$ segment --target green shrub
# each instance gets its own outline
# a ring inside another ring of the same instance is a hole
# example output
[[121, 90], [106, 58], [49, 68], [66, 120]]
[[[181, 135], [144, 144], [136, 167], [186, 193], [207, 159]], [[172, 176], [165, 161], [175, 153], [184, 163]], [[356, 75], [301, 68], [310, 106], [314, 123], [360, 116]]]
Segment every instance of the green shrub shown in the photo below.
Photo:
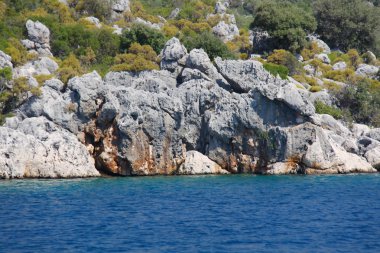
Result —
[[275, 76], [279, 75], [282, 79], [286, 80], [289, 73], [289, 72], [288, 68], [284, 66], [271, 63], [265, 63], [263, 66], [265, 69], [273, 75]]
[[301, 74], [303, 71], [301, 63], [297, 60], [295, 56], [289, 52], [285, 50], [281, 49], [282, 50], [274, 50], [273, 53], [268, 56], [267, 60], [269, 63], [273, 63], [278, 65], [282, 65], [288, 68], [289, 72], [290, 75]]
[[58, 75], [61, 81], [66, 84], [69, 80], [70, 79], [76, 76], [78, 76], [84, 73], [84, 70], [83, 70], [79, 60], [77, 58], [72, 52], [60, 65], [60, 67], [58, 70]]
[[126, 54], [120, 54], [116, 56], [114, 61], [115, 65], [111, 67], [111, 71], [127, 71], [138, 72], [146, 70], [158, 70], [159, 68], [157, 61], [158, 59], [157, 55], [153, 49], [149, 45], [145, 45], [141, 46], [141, 45], [137, 43], [133, 43]]
[[311, 86], [309, 90], [311, 92], [318, 92], [323, 90], [323, 87], [322, 87], [318, 85], [313, 85], [315, 86]]
[[380, 127], [380, 89], [367, 79], [361, 79], [357, 84], [353, 85], [348, 85], [336, 94], [340, 107], [344, 112], [344, 116], [347, 121], [351, 119], [356, 122], [369, 125], [376, 127]]
[[350, 48], [356, 48], [360, 50], [373, 49], [380, 49], [378, 44], [380, 24], [380, 9], [370, 6], [367, 1], [359, 0], [341, 0], [337, 1], [325, 0], [317, 0], [314, 5], [315, 16], [318, 22], [317, 33], [321, 35], [323, 40], [325, 40], [331, 47], [335, 47], [343, 50], [347, 50]]
[[326, 114], [330, 115], [336, 119], [341, 119], [343, 116], [342, 111], [338, 108], [337, 108], [327, 105], [320, 101], [316, 101], [315, 104], [316, 113], [321, 114]]
[[293, 52], [300, 51], [306, 44], [306, 35], [313, 32], [316, 28], [316, 21], [311, 13], [299, 8], [297, 5], [287, 2], [265, 1], [258, 7], [255, 19], [251, 27], [258, 27], [269, 32], [275, 41], [275, 45], [279, 48], [287, 49]]
[[236, 57], [221, 40], [214, 35], [210, 32], [204, 32], [202, 33], [197, 35], [193, 37], [186, 37], [182, 39], [185, 46], [189, 51], [195, 48], [203, 48], [210, 58], [212, 60], [218, 56], [227, 59], [236, 58]]
[[131, 29], [124, 32], [121, 39], [121, 51], [126, 52], [129, 47], [134, 43], [138, 43], [141, 45], [148, 45], [152, 47], [157, 54], [161, 52], [167, 40], [163, 33], [155, 29], [147, 27], [147, 26], [139, 24], [134, 24]]

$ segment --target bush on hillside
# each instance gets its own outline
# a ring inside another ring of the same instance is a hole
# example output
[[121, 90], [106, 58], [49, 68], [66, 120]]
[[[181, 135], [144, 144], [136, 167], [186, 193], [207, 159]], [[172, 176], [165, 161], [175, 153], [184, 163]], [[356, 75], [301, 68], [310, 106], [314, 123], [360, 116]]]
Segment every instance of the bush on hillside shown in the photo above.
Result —
[[320, 101], [316, 101], [315, 104], [316, 113], [321, 114], [326, 114], [330, 115], [336, 119], [340, 119], [344, 116], [343, 115], [342, 111], [338, 108], [337, 108], [327, 105]]
[[263, 67], [269, 72], [273, 75], [275, 76], [279, 75], [280, 77], [281, 78], [285, 80], [289, 74], [289, 72], [288, 68], [284, 66], [271, 63], [266, 63], [262, 65], [264, 66]]
[[282, 65], [288, 68], [289, 72], [289, 75], [301, 74], [303, 71], [302, 65], [296, 58], [293, 54], [288, 51], [282, 49], [280, 50], [274, 50], [273, 53], [268, 56], [267, 61], [270, 63], [279, 64], [277, 65]]
[[203, 48], [210, 58], [212, 60], [218, 56], [227, 59], [236, 58], [236, 57], [221, 40], [214, 35], [210, 32], [204, 32], [202, 33], [197, 35], [193, 37], [186, 37], [182, 39], [185, 46], [189, 51], [196, 48]]
[[137, 43], [133, 43], [129, 49], [128, 48], [128, 53], [116, 55], [114, 62], [115, 62], [115, 65], [111, 67], [111, 71], [125, 71], [138, 72], [146, 70], [159, 70], [158, 62], [158, 58], [156, 53], [153, 48], [148, 45], [141, 45]]
[[266, 1], [258, 7], [255, 19], [251, 26], [260, 28], [269, 32], [269, 34], [273, 37], [276, 47], [289, 50], [293, 52], [300, 51], [306, 44], [306, 35], [313, 32], [316, 28], [316, 22], [312, 14], [300, 8], [296, 5], [286, 2]]
[[130, 47], [133, 43], [137, 43], [141, 45], [148, 45], [154, 49], [157, 54], [162, 50], [167, 40], [167, 39], [162, 32], [152, 28], [146, 26], [141, 24], [134, 24], [131, 29], [124, 32], [121, 39], [121, 51], [126, 52]]
[[317, 33], [321, 35], [323, 40], [325, 40], [331, 47], [335, 47], [343, 50], [347, 50], [351, 48], [356, 48], [362, 51], [368, 49], [376, 50], [379, 54], [380, 46], [379, 42], [380, 30], [380, 9], [373, 7], [363, 0], [341, 0], [337, 1], [325, 0], [317, 0], [314, 5], [314, 11], [318, 24]]

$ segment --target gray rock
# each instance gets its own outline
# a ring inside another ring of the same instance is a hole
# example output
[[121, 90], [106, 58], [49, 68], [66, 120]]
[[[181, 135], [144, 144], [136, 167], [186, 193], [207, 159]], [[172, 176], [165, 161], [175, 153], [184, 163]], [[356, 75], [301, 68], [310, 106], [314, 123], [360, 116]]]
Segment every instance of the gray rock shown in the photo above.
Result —
[[128, 0], [115, 0], [112, 7], [112, 10], [116, 12], [121, 13], [127, 11], [131, 10], [130, 9], [130, 1]]
[[229, 6], [227, 1], [221, 2], [222, 1], [218, 1], [215, 6], [215, 13], [218, 14], [225, 14], [227, 10], [228, 6]]
[[187, 152], [186, 153], [186, 157], [184, 162], [179, 168], [176, 174], [187, 175], [212, 174], [229, 174], [229, 172], [225, 170], [224, 170], [217, 164], [211, 160], [206, 156], [196, 151], [189, 151]]
[[13, 74], [14, 78], [22, 77], [24, 76], [25, 77], [37, 75], [50, 75], [55, 73], [55, 72], [59, 67], [57, 63], [55, 61], [48, 57], [40, 57], [40, 58], [31, 62], [29, 62], [22, 66], [15, 68]]
[[95, 17], [91, 16], [89, 17], [87, 17], [84, 19], [98, 28], [101, 28], [102, 26], [102, 25], [99, 19]]
[[371, 65], [365, 64], [360, 64], [357, 69], [355, 73], [356, 73], [356, 75], [367, 77], [375, 77], [379, 72], [379, 67]]
[[113, 25], [112, 28], [114, 29], [113, 34], [120, 35], [122, 35], [123, 31], [123, 29], [117, 25]]
[[365, 135], [370, 132], [370, 128], [366, 125], [362, 124], [353, 124], [351, 130], [353, 134], [356, 138], [358, 138]]
[[225, 42], [231, 41], [232, 40], [237, 36], [239, 35], [239, 30], [236, 24], [228, 24], [224, 21], [220, 21], [216, 26], [212, 28], [214, 34], [218, 37]]
[[374, 129], [370, 129], [365, 135], [368, 137], [373, 139], [377, 141], [380, 141], [380, 128], [376, 128]]
[[75, 136], [42, 117], [38, 118], [32, 118], [26, 119], [18, 124], [17, 129], [13, 129], [6, 127], [0, 127], [0, 178], [66, 178], [99, 176], [100, 174], [95, 168], [93, 159], [89, 154], [84, 145], [79, 142]]
[[28, 34], [29, 40], [30, 40], [37, 44], [44, 45], [49, 45], [50, 41], [50, 32], [48, 28], [43, 24], [38, 21], [34, 22], [32, 20], [28, 20], [26, 23], [26, 26]]
[[380, 170], [380, 147], [376, 147], [366, 152], [364, 156], [371, 165], [378, 170]]
[[332, 106], [334, 105], [333, 97], [329, 94], [327, 90], [321, 90], [323, 91], [315, 92], [311, 92], [307, 94], [309, 95], [308, 97], [310, 101], [314, 104], [318, 101], [319, 101], [327, 105]]
[[333, 70], [344, 70], [348, 67], [347, 66], [346, 62], [342, 61], [335, 63], [332, 67]]
[[179, 8], [175, 8], [171, 13], [168, 18], [171, 19], [175, 19], [179, 14], [181, 10]]
[[34, 50], [36, 47], [35, 43], [32, 41], [28, 39], [24, 39], [26, 40], [21, 40], [21, 42], [24, 47], [29, 50]]
[[311, 35], [308, 36], [309, 41], [317, 43], [318, 47], [322, 49], [323, 49], [323, 53], [326, 54], [330, 54], [331, 52], [331, 50], [329, 46], [322, 40], [315, 36]]
[[229, 60], [223, 61], [219, 58], [214, 59], [218, 69], [222, 75], [231, 85], [236, 92], [247, 92], [251, 90], [257, 90], [264, 96], [271, 100], [277, 100], [285, 103], [293, 109], [298, 111], [304, 115], [311, 115], [315, 113], [315, 109], [313, 105], [306, 97], [307, 94], [296, 88], [288, 82], [273, 76], [265, 70], [260, 62], [254, 61], [237, 61]]
[[13, 65], [11, 61], [12, 60], [10, 56], [6, 54], [2, 51], [0, 49], [0, 69], [7, 67], [13, 68]]
[[178, 66], [178, 61], [186, 55], [187, 55], [187, 50], [180, 42], [177, 38], [174, 37], [168, 41], [165, 45], [161, 53], [161, 69], [165, 69], [170, 71], [174, 71]]
[[315, 55], [315, 58], [320, 60], [324, 63], [326, 64], [330, 64], [331, 61], [330, 60], [327, 54], [323, 53], [321, 54], [319, 54]]

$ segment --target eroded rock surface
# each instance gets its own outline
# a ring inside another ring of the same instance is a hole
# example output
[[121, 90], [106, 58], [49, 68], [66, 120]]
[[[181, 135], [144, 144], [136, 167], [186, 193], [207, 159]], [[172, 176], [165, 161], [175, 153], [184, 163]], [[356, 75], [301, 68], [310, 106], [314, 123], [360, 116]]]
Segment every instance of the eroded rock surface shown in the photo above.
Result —
[[[317, 115], [308, 91], [295, 88], [294, 84], [270, 75], [258, 61], [224, 60], [217, 58], [214, 65], [203, 50], [195, 49], [188, 53], [178, 39], [172, 39], [166, 45], [162, 53], [162, 70], [136, 73], [122, 72], [110, 72], [103, 79], [95, 72], [71, 79], [66, 87], [57, 79], [46, 81], [41, 97], [31, 97], [19, 110], [17, 117], [25, 121], [42, 118], [51, 125], [78, 141], [74, 144], [81, 150], [86, 147], [87, 157], [93, 157], [97, 170], [114, 175], [198, 174], [219, 173], [300, 174], [374, 172], [378, 162], [375, 158], [380, 146], [375, 133], [359, 130], [352, 132], [340, 122], [327, 115]], [[17, 165], [7, 170], [8, 175], [27, 175], [23, 169], [26, 161], [13, 159]], [[17, 123], [9, 121], [3, 133], [25, 131]], [[32, 142], [44, 142], [38, 138], [42, 135], [38, 131], [22, 133], [34, 138]], [[61, 176], [62, 172], [45, 172], [41, 175]], [[16, 139], [13, 144], [23, 146], [21, 139]], [[36, 168], [46, 168], [37, 163]], [[69, 158], [63, 155], [60, 161]], [[46, 133], [43, 138], [50, 139]], [[80, 175], [74, 171], [73, 176]]]

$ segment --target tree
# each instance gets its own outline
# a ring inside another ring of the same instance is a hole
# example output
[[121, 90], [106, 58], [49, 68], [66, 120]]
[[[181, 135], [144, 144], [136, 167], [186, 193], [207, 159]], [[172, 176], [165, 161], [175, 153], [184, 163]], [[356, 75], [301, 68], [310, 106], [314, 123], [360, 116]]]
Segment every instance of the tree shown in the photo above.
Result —
[[312, 14], [297, 6], [297, 5], [286, 2], [266, 1], [258, 7], [256, 16], [254, 21], [251, 25], [252, 29], [254, 27], [260, 28], [267, 31], [273, 39], [278, 48], [287, 49], [293, 52], [300, 51], [306, 44], [306, 35], [315, 31], [317, 23]]
[[314, 11], [318, 24], [317, 33], [321, 35], [323, 40], [325, 40], [330, 46], [345, 50], [352, 48], [356, 48], [362, 51], [370, 49], [373, 50], [380, 50], [379, 40], [380, 32], [380, 9], [372, 6], [367, 1], [361, 0], [337, 0], [333, 1], [327, 0], [317, 0], [314, 5]]

